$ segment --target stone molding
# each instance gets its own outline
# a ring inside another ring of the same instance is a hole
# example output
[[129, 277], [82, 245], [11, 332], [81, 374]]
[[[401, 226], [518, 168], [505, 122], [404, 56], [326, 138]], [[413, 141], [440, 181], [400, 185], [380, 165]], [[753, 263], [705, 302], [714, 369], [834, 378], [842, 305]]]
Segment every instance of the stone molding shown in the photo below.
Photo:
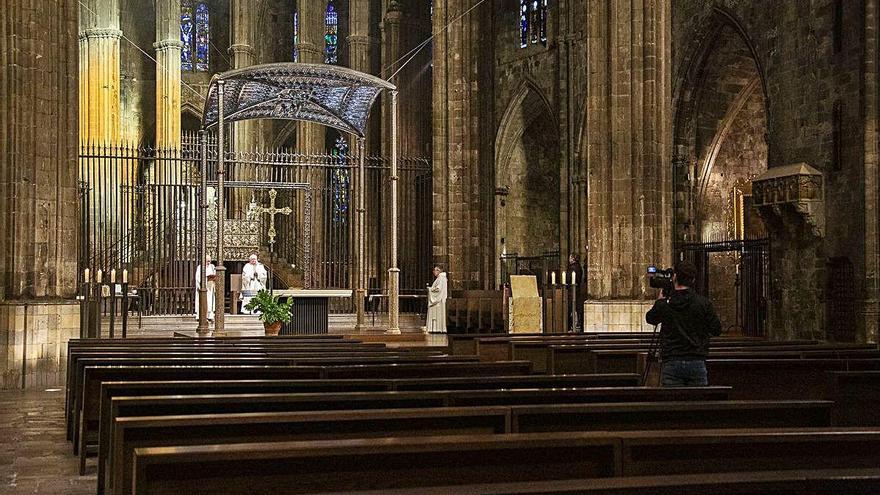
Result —
[[247, 54], [253, 56], [255, 52], [252, 46], [247, 44], [231, 44], [227, 52], [232, 55], [241, 54]]
[[80, 41], [88, 39], [120, 39], [123, 34], [121, 30], [112, 28], [91, 28], [82, 31], [79, 36]]
[[159, 51], [170, 48], [173, 49], [182, 49], [184, 46], [183, 42], [179, 40], [170, 39], [168, 40], [163, 40], [152, 43], [155, 50]]
[[822, 239], [825, 234], [824, 180], [823, 173], [805, 163], [798, 163], [790, 165], [772, 168], [760, 176], [752, 180], [753, 202], [763, 216], [771, 215], [781, 219], [788, 216], [785, 211], [794, 212], [810, 229], [814, 236]]

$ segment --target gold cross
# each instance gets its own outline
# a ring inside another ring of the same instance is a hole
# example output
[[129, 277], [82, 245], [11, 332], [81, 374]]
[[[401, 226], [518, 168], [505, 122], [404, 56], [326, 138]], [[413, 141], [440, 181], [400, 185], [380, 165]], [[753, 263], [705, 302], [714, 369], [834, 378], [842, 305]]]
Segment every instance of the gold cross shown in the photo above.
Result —
[[270, 201], [269, 207], [265, 207], [259, 206], [255, 209], [257, 213], [266, 213], [270, 215], [270, 225], [268, 233], [270, 249], [274, 244], [276, 236], [275, 221], [275, 217], [277, 214], [290, 215], [293, 210], [289, 207], [277, 208], [276, 203], [277, 191], [274, 189], [270, 189], [269, 193]]

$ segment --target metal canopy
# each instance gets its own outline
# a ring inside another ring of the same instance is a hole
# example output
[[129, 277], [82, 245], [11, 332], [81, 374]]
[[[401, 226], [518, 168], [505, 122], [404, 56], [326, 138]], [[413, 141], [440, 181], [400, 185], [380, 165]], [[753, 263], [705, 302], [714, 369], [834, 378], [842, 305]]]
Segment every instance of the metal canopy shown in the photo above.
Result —
[[203, 115], [203, 127], [207, 129], [219, 123], [218, 82], [224, 81], [224, 121], [237, 121], [262, 118], [305, 121], [318, 123], [363, 137], [367, 118], [371, 107], [379, 93], [384, 90], [396, 90], [395, 86], [385, 80], [347, 68], [323, 64], [285, 63], [275, 63], [248, 67], [216, 74], [211, 81]]

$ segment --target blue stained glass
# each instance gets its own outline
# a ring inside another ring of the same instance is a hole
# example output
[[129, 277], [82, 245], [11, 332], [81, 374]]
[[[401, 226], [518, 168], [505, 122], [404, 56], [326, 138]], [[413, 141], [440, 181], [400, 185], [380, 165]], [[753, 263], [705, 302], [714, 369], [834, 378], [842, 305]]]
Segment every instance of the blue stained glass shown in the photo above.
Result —
[[193, 67], [192, 49], [193, 45], [193, 33], [194, 27], [192, 6], [191, 2], [185, 0], [181, 2], [180, 27], [180, 38], [183, 45], [181, 52], [181, 69], [185, 71], [191, 71]]
[[528, 43], [529, 24], [528, 9], [528, 0], [521, 0], [520, 3], [519, 30], [520, 28], [520, 47], [523, 48], [527, 47]]
[[545, 46], [547, 41], [547, 32], [548, 10], [548, 0], [541, 0], [541, 13], [540, 40]]
[[530, 17], [531, 39], [532, 44], [538, 43], [540, 35], [540, 29], [541, 21], [540, 17], [539, 0], [531, 0]]
[[338, 13], [334, 4], [333, 0], [330, 0], [327, 4], [327, 8], [325, 14], [325, 47], [324, 51], [325, 57], [325, 63], [330, 64], [338, 64]]
[[299, 34], [299, 21], [298, 12], [294, 11], [293, 14], [293, 42], [292, 58], [293, 62], [298, 62], [299, 54], [298, 50]]
[[209, 56], [210, 36], [209, 13], [208, 8], [205, 2], [200, 2], [196, 8], [195, 17], [196, 30], [195, 47], [196, 70], [204, 72], [209, 71]]
[[339, 135], [336, 140], [332, 149], [331, 154], [340, 166], [332, 169], [331, 180], [331, 186], [333, 206], [333, 222], [344, 224], [347, 222], [347, 216], [349, 209], [349, 195], [350, 173], [347, 167], [345, 167], [345, 160], [348, 150], [348, 144], [344, 137]]

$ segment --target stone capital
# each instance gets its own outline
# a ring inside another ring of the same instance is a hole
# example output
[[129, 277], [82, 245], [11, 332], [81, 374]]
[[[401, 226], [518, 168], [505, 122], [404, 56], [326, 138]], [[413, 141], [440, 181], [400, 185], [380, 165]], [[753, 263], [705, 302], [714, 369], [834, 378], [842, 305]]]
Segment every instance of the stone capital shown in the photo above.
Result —
[[80, 40], [87, 39], [120, 39], [122, 36], [122, 31], [114, 28], [92, 28], [81, 31], [80, 35]]
[[227, 52], [231, 55], [244, 54], [253, 56], [254, 50], [252, 46], [247, 44], [231, 44]]
[[163, 40], [153, 43], [154, 50], [161, 51], [169, 48], [174, 49], [182, 49], [184, 45], [182, 41], [173, 39], [169, 39], [167, 40]]

